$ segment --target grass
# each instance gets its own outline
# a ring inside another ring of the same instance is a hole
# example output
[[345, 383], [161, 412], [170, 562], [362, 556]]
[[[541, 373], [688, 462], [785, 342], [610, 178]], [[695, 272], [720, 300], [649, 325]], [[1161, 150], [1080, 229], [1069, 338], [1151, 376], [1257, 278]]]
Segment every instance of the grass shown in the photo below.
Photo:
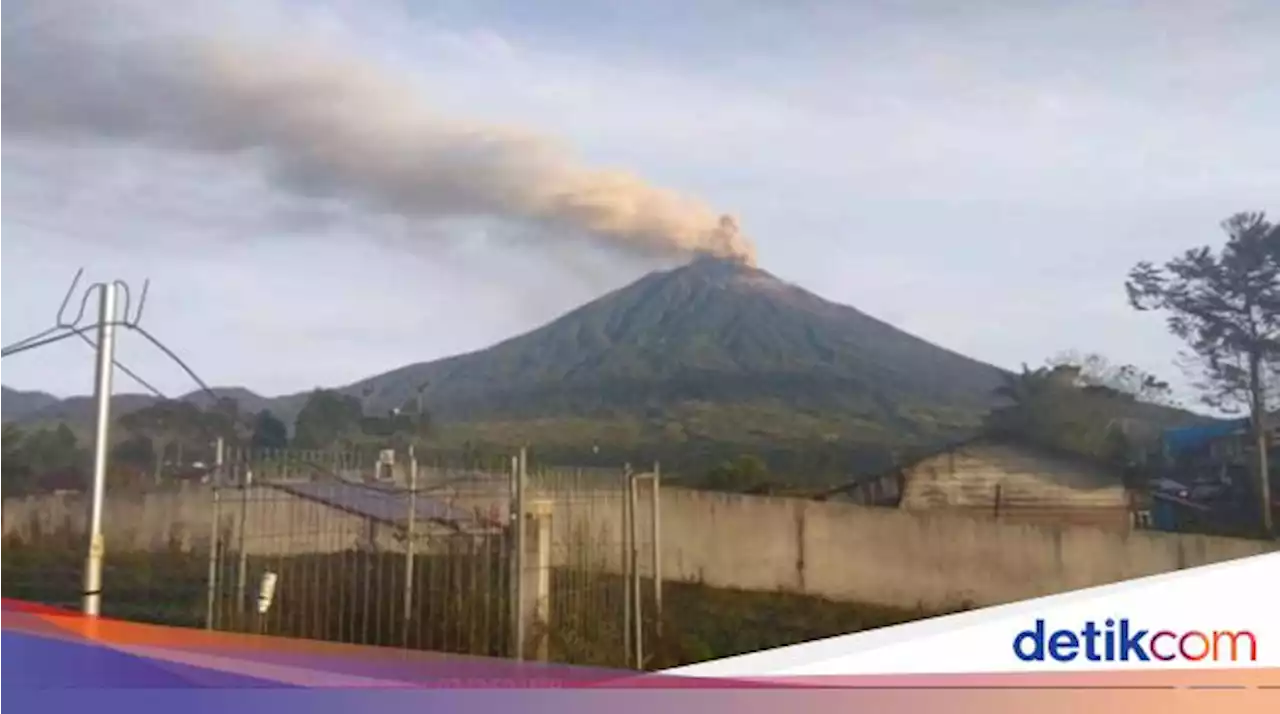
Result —
[[[404, 616], [405, 560], [403, 554], [354, 552], [247, 560], [246, 601], [236, 598], [237, 556], [219, 558], [214, 614], [216, 629], [352, 643], [490, 656], [511, 655], [511, 604], [507, 563], [501, 551], [467, 548], [415, 558], [414, 603], [408, 623]], [[656, 618], [652, 581], [641, 584], [646, 669], [660, 669], [901, 623], [937, 614], [910, 608], [888, 608], [832, 601], [794, 593], [761, 593], [714, 588], [698, 583], [665, 583], [662, 619]], [[208, 603], [208, 554], [183, 552], [176, 548], [156, 552], [108, 553], [104, 564], [102, 613], [109, 617], [180, 627], [204, 627]], [[531, 626], [530, 656], [544, 637], [551, 660], [573, 664], [613, 667], [628, 666], [623, 623], [623, 577], [580, 569], [560, 568], [551, 572], [552, 627]], [[35, 545], [6, 537], [2, 548], [3, 596], [59, 606], [78, 608], [82, 557], [76, 543], [56, 538], [43, 538]], [[252, 605], [261, 573], [269, 569], [279, 575], [277, 594], [268, 615], [259, 618]]]
[[[107, 617], [150, 623], [187, 627], [204, 626], [207, 561], [175, 549], [151, 553], [107, 553], [103, 566], [104, 595], [102, 599], [102, 614]], [[84, 549], [81, 542], [70, 542], [61, 538], [34, 546], [6, 536], [0, 551], [1, 591], [4, 597], [30, 601], [78, 610], [81, 602]]]
[[671, 660], [661, 664], [671, 666], [737, 655], [899, 624], [942, 614], [927, 612], [915, 607], [889, 607], [841, 602], [796, 593], [778, 592], [752, 592], [710, 587], [694, 583], [667, 583], [664, 588], [667, 629], [671, 634]]

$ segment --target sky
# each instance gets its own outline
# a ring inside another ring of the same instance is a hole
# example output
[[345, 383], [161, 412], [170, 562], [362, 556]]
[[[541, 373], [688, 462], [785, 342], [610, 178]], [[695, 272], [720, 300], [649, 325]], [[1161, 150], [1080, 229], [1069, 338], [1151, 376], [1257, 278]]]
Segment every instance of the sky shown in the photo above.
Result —
[[[1134, 312], [1122, 284], [1131, 266], [1223, 240], [1219, 222], [1239, 210], [1280, 212], [1280, 81], [1280, 5], [1268, 0], [865, 2], [683, 0], [530, 2], [487, 0], [433, 2], [233, 0], [217, 3], [141, 0], [4, 2], [1, 331], [5, 345], [48, 328], [77, 268], [91, 281], [151, 282], [143, 323], [213, 385], [242, 385], [268, 396], [347, 383], [400, 366], [482, 348], [530, 329], [656, 268], [688, 259], [663, 241], [720, 241], [703, 228], [721, 214], [732, 214], [762, 268], [831, 300], [848, 304], [948, 348], [1010, 369], [1066, 350], [1097, 352], [1180, 382], [1174, 340], [1158, 315]], [[3, 384], [66, 395], [91, 391], [92, 353], [71, 341], [5, 359]], [[193, 390], [191, 379], [137, 335], [120, 336], [119, 359], [169, 395]], [[122, 375], [117, 390], [138, 390]]]

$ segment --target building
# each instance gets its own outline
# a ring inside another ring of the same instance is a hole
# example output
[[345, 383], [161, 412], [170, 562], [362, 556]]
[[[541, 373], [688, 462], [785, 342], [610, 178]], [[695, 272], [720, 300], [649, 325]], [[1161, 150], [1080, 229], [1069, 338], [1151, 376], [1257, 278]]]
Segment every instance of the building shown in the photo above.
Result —
[[903, 489], [903, 471], [895, 468], [885, 472], [861, 476], [817, 496], [817, 500], [835, 500], [867, 506], [898, 507], [900, 503]]
[[1128, 530], [1134, 525], [1134, 501], [1120, 469], [1026, 445], [986, 439], [977, 439], [947, 448], [902, 467], [897, 480], [902, 483], [899, 508], [915, 511], [947, 510], [1014, 522], [1089, 525]]
[[[1260, 486], [1257, 475], [1257, 450], [1248, 419], [1214, 421], [1197, 426], [1165, 431], [1162, 439], [1164, 459], [1158, 477], [1151, 484], [1153, 502], [1152, 527], [1162, 530], [1230, 535], [1249, 535], [1258, 533], [1260, 521]], [[1277, 463], [1280, 457], [1280, 413], [1273, 413], [1269, 415], [1268, 431], [1271, 510], [1280, 513], [1280, 470]]]
[[819, 500], [839, 500], [870, 506], [892, 507], [915, 511], [944, 511], [1012, 522], [1087, 525], [1124, 530], [1133, 529], [1140, 519], [1138, 498], [1126, 487], [1124, 475], [1118, 468], [1026, 445], [981, 437], [945, 448], [883, 472], [862, 476], [818, 496]]

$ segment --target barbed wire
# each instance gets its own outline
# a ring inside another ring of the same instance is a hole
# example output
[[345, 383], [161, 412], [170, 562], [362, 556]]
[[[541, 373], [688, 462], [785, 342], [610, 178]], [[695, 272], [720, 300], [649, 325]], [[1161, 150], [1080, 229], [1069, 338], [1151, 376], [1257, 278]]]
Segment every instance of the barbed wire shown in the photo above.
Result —
[[220, 398], [216, 391], [211, 388], [177, 353], [144, 328], [136, 324], [126, 324], [125, 328], [140, 335], [158, 349], [185, 372], [215, 404]]

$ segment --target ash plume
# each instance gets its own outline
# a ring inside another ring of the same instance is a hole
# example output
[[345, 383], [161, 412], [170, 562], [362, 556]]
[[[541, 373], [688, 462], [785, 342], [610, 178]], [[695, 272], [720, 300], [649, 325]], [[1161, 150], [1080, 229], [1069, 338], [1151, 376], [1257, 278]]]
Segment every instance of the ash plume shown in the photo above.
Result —
[[545, 225], [619, 249], [648, 254], [678, 256], [706, 254], [754, 263], [754, 249], [732, 219], [681, 193], [653, 185], [626, 171], [583, 166], [564, 146], [526, 131], [437, 116], [415, 85], [353, 55], [284, 38], [262, 43], [237, 33], [142, 31], [123, 3], [107, 4], [119, 17], [80, 12], [84, 4], [70, 3], [70, 11], [51, 15], [48, 8], [61, 2], [5, 3], [3, 58], [3, 130], [11, 138], [56, 142], [81, 141], [128, 142], [211, 155], [245, 156], [259, 163], [275, 186], [297, 196], [335, 198], [365, 210], [427, 221], [444, 218], [491, 217]]

